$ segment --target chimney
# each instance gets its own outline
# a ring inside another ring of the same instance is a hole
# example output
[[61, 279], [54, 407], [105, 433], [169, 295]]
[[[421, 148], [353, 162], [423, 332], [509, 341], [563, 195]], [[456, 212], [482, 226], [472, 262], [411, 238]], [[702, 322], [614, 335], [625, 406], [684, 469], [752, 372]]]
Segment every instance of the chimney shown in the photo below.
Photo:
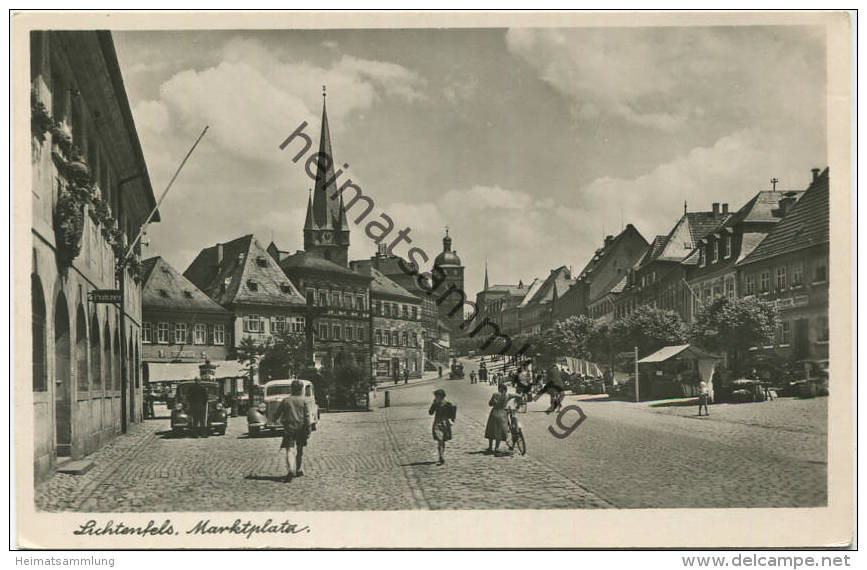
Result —
[[219, 243], [217, 244], [216, 245], [216, 264], [218, 267], [221, 266], [223, 259], [223, 244]]
[[614, 239], [614, 235], [607, 235], [604, 240], [604, 246], [607, 247], [613, 243]]
[[383, 243], [379, 243], [377, 249], [377, 255], [381, 257], [386, 257], [387, 255], [387, 244]]
[[792, 196], [788, 195], [778, 201], [778, 213], [779, 217], [783, 217], [789, 213], [796, 202], [796, 198]]
[[712, 206], [712, 210], [714, 215], [718, 215], [719, 213], [719, 208], [720, 204], [718, 203], [713, 203]]
[[729, 206], [729, 204], [727, 203], [723, 203], [722, 206], [722, 214], [728, 214]]
[[812, 176], [812, 181], [815, 182], [818, 178], [819, 175], [821, 171], [819, 168], [813, 168], [812, 170], [811, 168]]

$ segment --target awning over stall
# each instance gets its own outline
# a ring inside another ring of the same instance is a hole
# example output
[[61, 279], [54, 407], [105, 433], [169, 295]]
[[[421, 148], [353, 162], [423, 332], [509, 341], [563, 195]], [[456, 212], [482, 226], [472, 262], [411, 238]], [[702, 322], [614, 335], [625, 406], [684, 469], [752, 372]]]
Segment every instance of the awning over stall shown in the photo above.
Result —
[[693, 359], [700, 360], [704, 359], [719, 360], [721, 357], [704, 351], [689, 344], [679, 345], [667, 346], [639, 360], [638, 364], [663, 362], [673, 358], [682, 359]]
[[[145, 380], [151, 383], [158, 382], [176, 382], [196, 379], [200, 373], [199, 366], [203, 363], [163, 363], [143, 362]], [[212, 361], [213, 365], [217, 366], [215, 373], [215, 379], [245, 377], [248, 373], [242, 364], [236, 361]]]

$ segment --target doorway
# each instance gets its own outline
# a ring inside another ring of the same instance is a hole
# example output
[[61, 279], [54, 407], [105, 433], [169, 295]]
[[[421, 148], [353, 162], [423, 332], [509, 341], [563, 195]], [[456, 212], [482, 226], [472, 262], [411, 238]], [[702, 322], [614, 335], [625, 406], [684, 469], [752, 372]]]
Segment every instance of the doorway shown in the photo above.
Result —
[[71, 457], [71, 441], [72, 437], [71, 412], [71, 350], [69, 314], [65, 297], [62, 292], [58, 296], [56, 304], [54, 320], [54, 379], [55, 383], [54, 392], [56, 451], [58, 457]]

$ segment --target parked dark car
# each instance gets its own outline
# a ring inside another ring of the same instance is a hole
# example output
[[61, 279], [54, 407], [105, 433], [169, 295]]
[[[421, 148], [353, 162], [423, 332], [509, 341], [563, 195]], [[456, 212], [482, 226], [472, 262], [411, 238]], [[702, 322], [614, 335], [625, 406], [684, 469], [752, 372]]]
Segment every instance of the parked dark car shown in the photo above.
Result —
[[[206, 414], [208, 430], [220, 435], [224, 435], [226, 431], [228, 415], [222, 401], [222, 396], [219, 383], [214, 382], [199, 382], [207, 389], [208, 397]], [[174, 435], [182, 435], [192, 427], [192, 419], [189, 414], [190, 408], [188, 397], [188, 393], [191, 386], [195, 385], [195, 381], [186, 381], [178, 384], [174, 400], [175, 404], [171, 414], [171, 427]]]

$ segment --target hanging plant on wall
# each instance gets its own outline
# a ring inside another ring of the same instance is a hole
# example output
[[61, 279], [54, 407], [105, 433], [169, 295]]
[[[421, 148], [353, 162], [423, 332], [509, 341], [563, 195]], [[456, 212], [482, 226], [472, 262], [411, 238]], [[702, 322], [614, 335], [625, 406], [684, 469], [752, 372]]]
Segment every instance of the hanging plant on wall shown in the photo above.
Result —
[[59, 194], [54, 213], [54, 225], [57, 249], [59, 257], [68, 263], [72, 261], [80, 252], [84, 223], [84, 204], [68, 190]]
[[35, 90], [31, 90], [31, 129], [32, 135], [36, 137], [40, 143], [44, 142], [47, 134], [53, 129], [55, 122], [48, 111], [44, 104], [38, 100]]

